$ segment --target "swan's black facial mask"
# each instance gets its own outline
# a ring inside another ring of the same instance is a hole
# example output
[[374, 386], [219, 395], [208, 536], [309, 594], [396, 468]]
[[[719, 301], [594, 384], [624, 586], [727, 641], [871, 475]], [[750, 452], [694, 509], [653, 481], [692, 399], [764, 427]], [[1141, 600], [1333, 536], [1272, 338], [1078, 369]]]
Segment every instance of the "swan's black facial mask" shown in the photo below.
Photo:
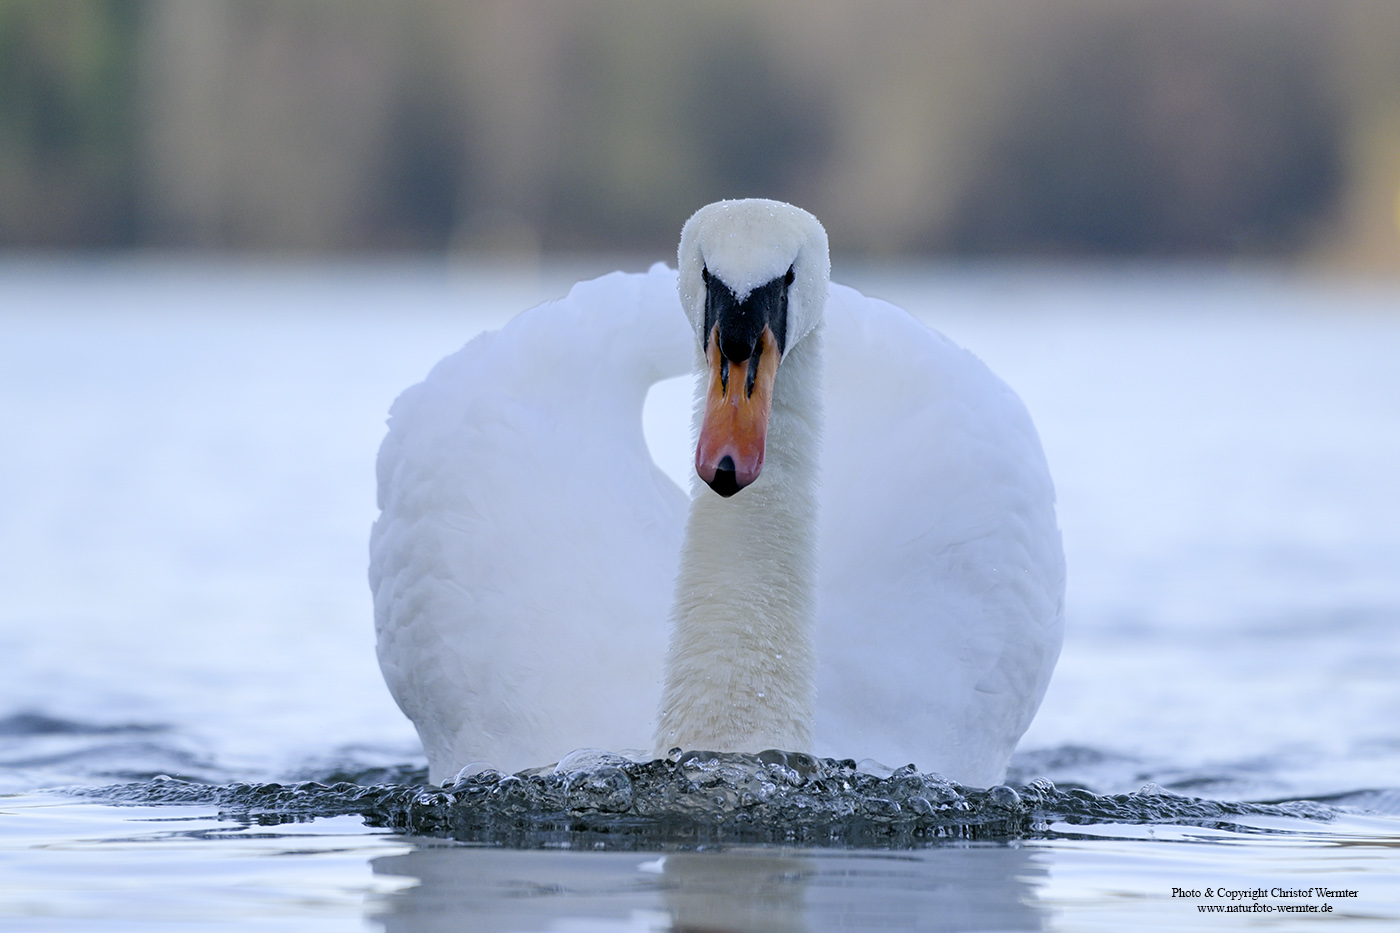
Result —
[[726, 285], [703, 268], [702, 277], [706, 286], [704, 351], [708, 372], [704, 417], [696, 450], [696, 473], [720, 496], [730, 497], [758, 478], [763, 462], [774, 381], [784, 348], [786, 335], [788, 290], [794, 275], [791, 267], [787, 273], [753, 290], [741, 303]]
[[709, 342], [715, 328], [719, 327], [719, 348], [725, 359], [736, 362], [753, 359], [764, 327], [768, 327], [777, 341], [779, 356], [786, 350], [788, 290], [794, 279], [794, 270], [791, 266], [786, 274], [752, 290], [743, 302], [739, 301], [732, 290], [717, 277], [710, 274], [707, 268], [702, 268], [702, 278], [706, 287], [704, 330], [706, 355], [711, 349]]

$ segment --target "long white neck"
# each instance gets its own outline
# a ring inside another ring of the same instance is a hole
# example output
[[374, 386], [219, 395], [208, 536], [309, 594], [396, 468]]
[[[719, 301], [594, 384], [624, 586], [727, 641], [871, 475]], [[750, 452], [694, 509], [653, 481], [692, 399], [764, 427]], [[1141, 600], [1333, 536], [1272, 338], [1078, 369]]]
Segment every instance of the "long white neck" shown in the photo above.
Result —
[[777, 372], [763, 468], [758, 479], [732, 497], [724, 499], [702, 485], [692, 503], [683, 546], [657, 737], [658, 755], [672, 748], [754, 752], [770, 748], [810, 752], [815, 698], [815, 660], [812, 643], [816, 574], [817, 506], [816, 473], [822, 422], [822, 333], [819, 325], [788, 352]]

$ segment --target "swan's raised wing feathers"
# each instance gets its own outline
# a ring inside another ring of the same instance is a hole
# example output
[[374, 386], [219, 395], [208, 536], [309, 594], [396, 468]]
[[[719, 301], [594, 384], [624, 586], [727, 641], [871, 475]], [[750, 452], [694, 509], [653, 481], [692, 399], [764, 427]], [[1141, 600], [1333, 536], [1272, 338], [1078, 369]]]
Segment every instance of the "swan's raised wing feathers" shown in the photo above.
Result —
[[818, 630], [818, 753], [844, 756], [859, 752], [894, 767], [911, 761], [926, 769], [955, 770], [955, 779], [984, 784], [999, 780], [1015, 743], [1033, 717], [1058, 655], [1063, 619], [1064, 568], [1050, 477], [1032, 421], [1017, 396], [976, 358], [893, 306], [832, 284], [826, 312], [827, 377]]
[[686, 498], [653, 464], [642, 434], [641, 411], [647, 388], [655, 381], [691, 370], [694, 343], [676, 298], [674, 273], [659, 267], [646, 275], [615, 274], [575, 286], [567, 297], [521, 314], [500, 331], [477, 337], [396, 401], [378, 463], [380, 516], [370, 542], [380, 663], [392, 694], [420, 732], [436, 781], [469, 761], [486, 761], [507, 771], [546, 764], [579, 747], [644, 748], [649, 745], [662, 674], [668, 616]]

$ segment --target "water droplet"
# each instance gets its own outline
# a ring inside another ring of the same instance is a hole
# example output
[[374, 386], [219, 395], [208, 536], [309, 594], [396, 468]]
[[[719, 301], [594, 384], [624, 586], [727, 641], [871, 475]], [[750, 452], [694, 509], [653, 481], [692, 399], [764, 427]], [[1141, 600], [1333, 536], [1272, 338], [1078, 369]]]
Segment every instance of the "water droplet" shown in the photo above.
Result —
[[926, 798], [916, 795], [906, 799], [905, 803], [905, 807], [915, 814], [923, 816], [933, 814], [934, 808]]
[[1021, 802], [1020, 795], [1012, 788], [1006, 785], [998, 785], [989, 789], [988, 794], [989, 801], [997, 806], [1008, 809], [1020, 808]]

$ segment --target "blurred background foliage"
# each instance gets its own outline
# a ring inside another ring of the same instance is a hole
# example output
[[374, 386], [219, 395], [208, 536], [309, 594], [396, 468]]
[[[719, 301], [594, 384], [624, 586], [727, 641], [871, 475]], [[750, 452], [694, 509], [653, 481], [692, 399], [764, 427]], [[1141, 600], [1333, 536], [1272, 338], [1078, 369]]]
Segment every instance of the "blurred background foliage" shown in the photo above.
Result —
[[819, 215], [845, 254], [1292, 258], [1369, 271], [1400, 270], [1400, 4], [1392, 0], [981, 0], [977, 2], [813, 0], [652, 4], [628, 0], [409, 0], [393, 4], [350, 0], [0, 0], [0, 248], [138, 248], [260, 251], [470, 250], [525, 258], [552, 250], [671, 252], [679, 225], [696, 206], [721, 197], [761, 195], [795, 201]]

